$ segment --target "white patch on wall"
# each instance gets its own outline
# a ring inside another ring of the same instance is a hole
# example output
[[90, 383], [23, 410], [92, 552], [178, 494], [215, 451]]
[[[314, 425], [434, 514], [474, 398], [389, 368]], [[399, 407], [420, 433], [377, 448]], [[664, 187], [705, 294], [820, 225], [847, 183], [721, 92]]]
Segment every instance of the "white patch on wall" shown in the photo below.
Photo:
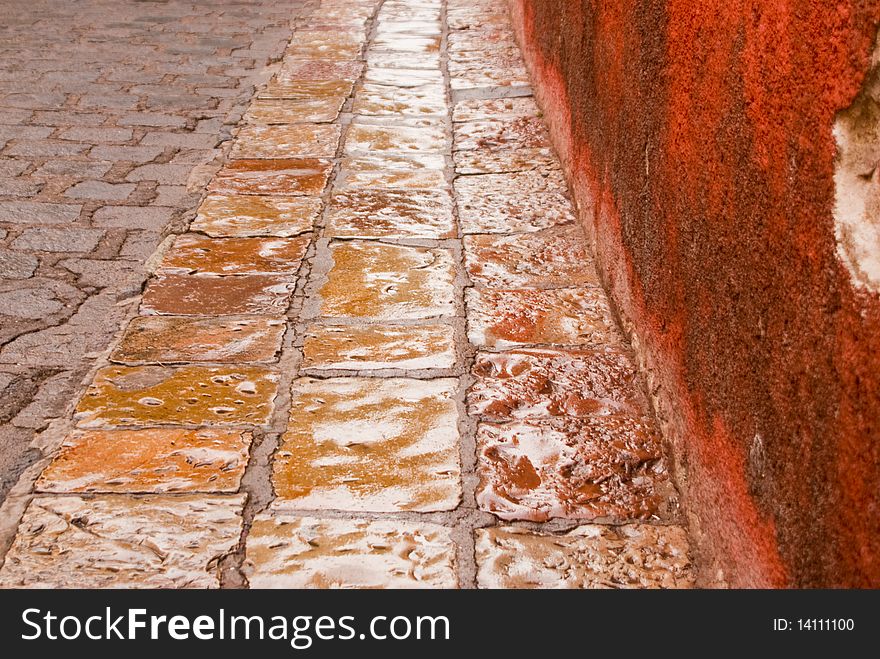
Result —
[[838, 150], [835, 174], [835, 229], [838, 256], [849, 271], [853, 284], [873, 292], [880, 292], [880, 33], [878, 35], [869, 70], [862, 87], [851, 106], [837, 114], [833, 130]]

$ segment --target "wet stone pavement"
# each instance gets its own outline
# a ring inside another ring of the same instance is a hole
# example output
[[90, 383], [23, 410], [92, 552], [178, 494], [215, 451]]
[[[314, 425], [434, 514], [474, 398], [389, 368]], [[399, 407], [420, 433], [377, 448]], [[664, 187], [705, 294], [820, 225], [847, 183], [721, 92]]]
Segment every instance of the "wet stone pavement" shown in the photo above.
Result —
[[[683, 588], [692, 585], [688, 544], [664, 449], [630, 353], [602, 290], [508, 23], [504, 0], [323, 0], [287, 8], [293, 25], [283, 57], [248, 101], [230, 148], [217, 151], [218, 170], [191, 187], [193, 206], [148, 260], [149, 281], [126, 296], [118, 335], [93, 349], [101, 355], [71, 405], [34, 446], [39, 455], [4, 502], [2, 586], [89, 587]], [[131, 197], [153, 169], [118, 182], [98, 181], [80, 187], [84, 193]], [[82, 228], [75, 241], [105, 241]], [[50, 240], [43, 229], [15, 240]], [[180, 176], [162, 169], [170, 184], [179, 187]]]

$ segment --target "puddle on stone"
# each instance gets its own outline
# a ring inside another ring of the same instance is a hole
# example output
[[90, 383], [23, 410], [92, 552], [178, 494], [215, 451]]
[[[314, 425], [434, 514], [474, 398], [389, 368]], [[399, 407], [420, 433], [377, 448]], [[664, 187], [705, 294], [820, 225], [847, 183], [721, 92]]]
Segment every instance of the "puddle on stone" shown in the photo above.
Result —
[[245, 431], [206, 429], [196, 430], [166, 428], [123, 431], [76, 431], [65, 440], [58, 454], [38, 479], [35, 488], [39, 492], [158, 493], [200, 492], [223, 493], [237, 491], [247, 462], [252, 433]]
[[355, 318], [383, 320], [417, 319], [455, 314], [454, 265], [451, 253], [447, 249], [411, 247], [359, 241], [340, 241], [329, 245], [334, 264], [328, 275], [328, 281], [320, 288], [321, 315], [330, 318]]
[[623, 341], [612, 316], [603, 290], [598, 287], [585, 287], [547, 290], [515, 290], [469, 289], [466, 294], [469, 341], [475, 345], [493, 348], [506, 348], [521, 345], [579, 345], [620, 346]]
[[372, 589], [455, 588], [457, 584], [455, 569], [455, 547], [448, 529], [437, 525], [399, 520], [373, 520], [322, 519], [287, 516], [282, 513], [257, 515], [249, 533], [243, 570], [252, 588], [363, 588]]
[[360, 123], [351, 125], [345, 143], [345, 153], [349, 155], [359, 153], [378, 155], [388, 153], [407, 154], [442, 153], [447, 150], [447, 138], [442, 126], [404, 126], [372, 125]]
[[133, 497], [114, 495], [89, 497], [59, 496], [37, 496], [28, 505], [14, 541], [0, 570], [0, 588], [219, 588], [219, 559], [235, 549], [242, 531], [242, 512], [246, 494], [228, 496], [206, 495]]
[[289, 158], [287, 159], [247, 159], [230, 161], [215, 176], [209, 188], [210, 192], [229, 194], [260, 195], [320, 195], [326, 185], [332, 166], [331, 161], [311, 158]]
[[553, 518], [582, 519], [617, 523], [668, 519], [673, 511], [675, 498], [663, 457], [662, 441], [648, 424], [629, 416], [607, 415], [577, 419], [563, 418], [536, 420], [503, 424], [480, 424], [477, 432], [479, 484], [476, 495], [478, 507], [503, 519], [541, 522]]
[[520, 349], [499, 353], [478, 352], [473, 371], [477, 379], [468, 394], [469, 413], [500, 421], [530, 418], [564, 416], [585, 417], [597, 414], [625, 414], [642, 417], [648, 408], [637, 373], [626, 353], [610, 349], [579, 350]]
[[211, 194], [202, 202], [195, 220], [191, 226], [191, 230], [202, 232], [213, 237], [231, 237], [268, 236], [289, 237], [298, 235], [312, 230], [314, 222], [322, 210], [322, 203], [319, 198], [301, 197], [282, 197], [243, 195], [227, 195]]
[[453, 334], [448, 325], [429, 325], [409, 326], [384, 324], [380, 326], [353, 327], [347, 326], [313, 326], [306, 334], [303, 349], [304, 358], [302, 367], [318, 370], [336, 369], [367, 370], [392, 368], [403, 369], [449, 369], [455, 365], [455, 356]]
[[346, 96], [331, 96], [324, 98], [296, 99], [257, 99], [252, 101], [245, 116], [245, 122], [250, 124], [269, 125], [277, 125], [307, 123], [327, 123], [335, 121], [346, 99]]
[[391, 190], [371, 191], [364, 190], [337, 194], [331, 199], [327, 222], [327, 235], [334, 237], [361, 238], [404, 237], [442, 239], [456, 237], [451, 194], [447, 192], [436, 192], [422, 191], [418, 193]]
[[286, 325], [284, 318], [255, 317], [251, 316], [211, 318], [163, 316], [140, 316], [131, 321], [122, 340], [111, 356], [111, 360], [127, 364], [167, 364], [187, 362], [248, 363], [265, 363], [275, 361], [280, 348]]
[[553, 588], [566, 589], [621, 588], [689, 588], [693, 586], [688, 555], [688, 540], [683, 528], [639, 524], [622, 526], [584, 525], [564, 535], [543, 535], [529, 530], [510, 527], [478, 529], [476, 533], [477, 582], [480, 588]]
[[542, 119], [531, 117], [515, 117], [506, 120], [478, 121], [459, 123], [454, 123], [454, 148], [458, 151], [473, 150], [524, 149], [551, 149], [550, 135]]
[[289, 426], [274, 457], [273, 484], [277, 497], [275, 507], [306, 509], [335, 509], [378, 512], [451, 510], [457, 506], [461, 497], [456, 404], [453, 399], [458, 381], [450, 378], [433, 380], [361, 378], [336, 378], [324, 380], [302, 378], [294, 381]]
[[275, 159], [295, 157], [309, 158], [334, 157], [340, 137], [341, 126], [337, 125], [300, 123], [296, 124], [267, 126], [245, 125], [239, 130], [230, 155], [230, 159]]
[[161, 262], [159, 271], [178, 274], [205, 274], [228, 275], [255, 274], [296, 274], [310, 242], [310, 236], [303, 236], [287, 238], [275, 237], [213, 238], [194, 234], [183, 234], [178, 237]]
[[109, 366], [100, 369], [77, 406], [75, 420], [80, 428], [90, 428], [162, 425], [234, 425], [238, 424], [261, 425], [269, 422], [278, 386], [278, 374], [266, 368], [254, 366], [220, 367], [198, 366], [167, 367], [153, 366]]
[[494, 234], [465, 236], [464, 241], [466, 267], [471, 280], [479, 287], [510, 288], [549, 288], [569, 286], [599, 286], [599, 280], [586, 246], [586, 239], [579, 227], [571, 226], [512, 236], [501, 236]]
[[245, 314], [281, 316], [285, 313], [295, 285], [290, 277], [271, 275], [245, 275], [230, 277], [160, 274], [150, 280], [141, 302], [141, 313], [148, 315], [230, 315]]

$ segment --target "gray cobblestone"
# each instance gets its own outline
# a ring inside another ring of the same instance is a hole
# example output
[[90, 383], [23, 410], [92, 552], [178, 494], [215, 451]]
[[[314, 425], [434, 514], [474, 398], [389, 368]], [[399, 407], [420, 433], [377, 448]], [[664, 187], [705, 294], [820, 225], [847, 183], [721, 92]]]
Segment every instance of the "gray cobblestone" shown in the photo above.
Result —
[[89, 252], [97, 246], [104, 234], [103, 230], [88, 228], [58, 227], [42, 227], [38, 228], [29, 228], [24, 231], [13, 241], [12, 246], [16, 249], [37, 251], [60, 252]]
[[92, 222], [94, 226], [103, 227], [121, 227], [131, 229], [143, 229], [159, 231], [169, 223], [173, 214], [173, 209], [164, 207], [114, 206], [107, 206], [99, 209], [93, 214]]
[[61, 224], [76, 221], [80, 215], [81, 205], [77, 204], [66, 204], [44, 203], [25, 201], [0, 201], [0, 222], [4, 222], [24, 224]]
[[72, 198], [81, 199], [105, 200], [118, 201], [125, 200], [134, 191], [135, 186], [131, 184], [114, 184], [101, 181], [91, 180], [84, 181], [73, 186], [66, 191], [65, 195]]

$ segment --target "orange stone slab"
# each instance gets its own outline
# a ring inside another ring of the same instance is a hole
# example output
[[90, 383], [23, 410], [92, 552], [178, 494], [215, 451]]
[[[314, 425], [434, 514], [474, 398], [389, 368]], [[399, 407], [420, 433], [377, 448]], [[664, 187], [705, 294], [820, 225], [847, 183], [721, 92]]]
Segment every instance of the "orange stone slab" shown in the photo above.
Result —
[[294, 80], [276, 77], [268, 83], [265, 89], [257, 93], [257, 99], [277, 99], [294, 100], [307, 102], [341, 98], [345, 99], [351, 94], [354, 82], [350, 80], [328, 80], [320, 81]]
[[417, 319], [455, 314], [454, 264], [451, 252], [447, 249], [412, 247], [360, 241], [340, 241], [329, 245], [333, 263], [326, 282], [319, 291], [321, 301], [320, 314], [329, 318], [353, 318], [385, 320]]
[[363, 61], [311, 60], [286, 60], [283, 65], [278, 75], [279, 81], [321, 81], [334, 82], [342, 80], [355, 81], [361, 76], [363, 69]]
[[237, 491], [247, 462], [252, 433], [245, 431], [206, 429], [195, 430], [168, 428], [122, 431], [76, 431], [65, 440], [58, 454], [38, 479], [35, 488], [40, 492], [154, 493], [203, 492], [220, 493]]
[[432, 93], [417, 89], [409, 89], [405, 90], [392, 88], [383, 85], [365, 84], [359, 90], [355, 98], [352, 111], [357, 114], [368, 116], [399, 116], [412, 117], [436, 115], [441, 116], [445, 115], [447, 111], [447, 105], [445, 96], [440, 94]]
[[364, 327], [314, 325], [306, 334], [303, 349], [303, 367], [318, 370], [340, 369], [355, 370], [370, 370], [391, 368], [404, 369], [449, 369], [455, 365], [454, 337], [451, 328], [446, 325], [426, 325], [412, 326], [384, 324]]
[[247, 275], [231, 277], [222, 277], [206, 275], [190, 275], [160, 274], [150, 280], [141, 303], [141, 313], [147, 315], [227, 315], [246, 314], [279, 316], [285, 313], [295, 286], [294, 281], [289, 277], [273, 275]]
[[193, 366], [171, 367], [149, 366], [110, 366], [100, 369], [76, 408], [75, 418], [78, 426], [88, 428], [164, 425], [259, 425], [268, 423], [273, 410], [279, 377], [275, 371], [255, 366], [223, 367]]
[[275, 362], [287, 324], [283, 318], [258, 317], [252, 316], [207, 318], [200, 317], [151, 316], [140, 316], [131, 321], [122, 340], [110, 356], [112, 361], [129, 364], [167, 364], [185, 362], [248, 363]]
[[239, 195], [227, 195], [211, 194], [202, 202], [195, 220], [191, 226], [191, 230], [202, 232], [213, 237], [225, 237], [270, 236], [289, 237], [298, 235], [312, 230], [315, 221], [322, 209], [322, 203], [319, 198], [307, 197], [282, 197]]
[[668, 519], [673, 511], [675, 498], [664, 460], [662, 442], [648, 424], [632, 417], [617, 415], [598, 415], [581, 419], [562, 418], [524, 421], [505, 424], [480, 424], [477, 434], [479, 486], [476, 495], [479, 508], [507, 520], [517, 519], [540, 522], [553, 518], [582, 519], [617, 523]]
[[466, 296], [469, 340], [475, 345], [493, 348], [503, 348], [521, 345], [584, 345], [619, 346], [623, 340], [613, 318], [603, 289], [596, 287], [545, 290], [522, 289], [518, 290], [468, 289]]
[[665, 588], [670, 589], [692, 588], [693, 584], [687, 536], [684, 530], [677, 527], [637, 524], [621, 526], [595, 525], [581, 526], [563, 535], [542, 534], [526, 529], [507, 527], [476, 530], [477, 583], [480, 588], [531, 589]]
[[359, 57], [362, 45], [366, 40], [364, 30], [339, 31], [317, 30], [297, 30], [289, 47], [285, 54], [286, 59], [354, 60]]
[[346, 99], [346, 96], [331, 96], [324, 98], [298, 99], [257, 99], [252, 102], [245, 116], [245, 122], [250, 124], [267, 125], [275, 125], [309, 123], [325, 123], [335, 121]]
[[581, 350], [520, 349], [499, 353], [479, 352], [472, 370], [477, 379], [468, 394], [469, 413], [500, 421], [530, 418], [564, 416], [585, 417], [597, 414], [623, 414], [642, 417], [648, 408], [639, 377], [627, 354], [621, 351], [609, 349]]
[[303, 158], [287, 158], [285, 159], [251, 159], [230, 161], [215, 176], [209, 188], [211, 192], [230, 194], [255, 195], [320, 195], [324, 190], [333, 164], [327, 160]]
[[344, 588], [379, 589], [454, 588], [458, 585], [455, 570], [455, 548], [449, 529], [432, 524], [399, 520], [377, 520], [319, 519], [308, 517], [297, 517], [277, 513], [257, 515], [248, 535], [244, 572], [252, 588], [306, 588], [311, 589]]
[[358, 189], [442, 190], [451, 188], [446, 180], [445, 161], [441, 154], [429, 154], [421, 156], [389, 155], [377, 157], [350, 157], [343, 159], [340, 170], [335, 182], [338, 190]]
[[345, 153], [350, 154], [360, 153], [377, 155], [387, 153], [406, 154], [441, 153], [447, 150], [447, 140], [444, 130], [438, 126], [371, 125], [367, 124], [352, 124], [347, 135], [345, 146]]
[[374, 512], [451, 510], [457, 506], [461, 497], [456, 404], [454, 398], [457, 383], [455, 379], [416, 380], [412, 379], [338, 378], [323, 380], [302, 378], [294, 382], [289, 425], [274, 459], [273, 484], [277, 497], [275, 507], [305, 509], [333, 509]]
[[230, 155], [231, 159], [253, 159], [310, 158], [333, 157], [336, 152], [341, 132], [340, 125], [302, 123], [285, 125], [245, 125], [239, 131]]
[[327, 221], [327, 235], [334, 237], [361, 238], [404, 237], [441, 239], [455, 237], [457, 232], [454, 222], [452, 198], [449, 192], [376, 190], [362, 190], [337, 194], [330, 200]]
[[246, 495], [206, 495], [129, 497], [120, 495], [82, 496], [38, 496], [29, 503], [0, 573], [0, 588], [219, 588], [219, 560], [236, 548], [242, 531], [242, 512]]
[[176, 239], [172, 247], [165, 255], [159, 267], [161, 271], [178, 274], [205, 274], [228, 275], [251, 274], [296, 274], [311, 238], [304, 236], [288, 238], [276, 237], [214, 238], [193, 234], [183, 234]]

